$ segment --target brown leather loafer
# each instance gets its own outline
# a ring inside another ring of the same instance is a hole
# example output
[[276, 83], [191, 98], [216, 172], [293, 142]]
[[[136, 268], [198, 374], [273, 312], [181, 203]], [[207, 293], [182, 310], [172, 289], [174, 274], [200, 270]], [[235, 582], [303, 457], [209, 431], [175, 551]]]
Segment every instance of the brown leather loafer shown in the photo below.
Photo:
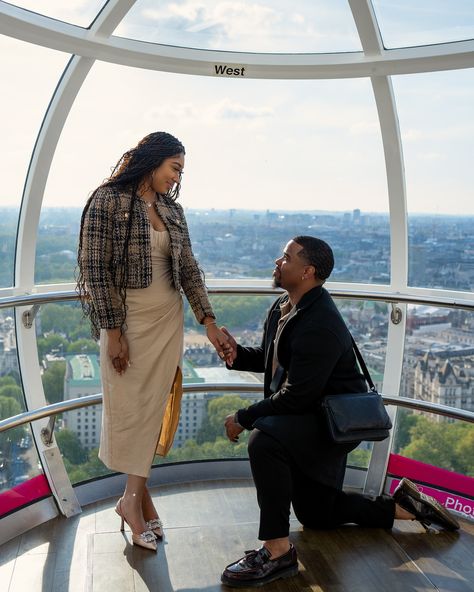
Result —
[[227, 566], [222, 574], [221, 579], [222, 583], [232, 587], [258, 587], [278, 579], [291, 577], [297, 575], [298, 571], [297, 555], [294, 546], [290, 545], [289, 551], [283, 555], [275, 559], [271, 559], [271, 554], [265, 547], [255, 550], [245, 551], [245, 556]]
[[422, 524], [425, 529], [429, 530], [429, 527], [432, 523], [452, 531], [459, 529], [460, 525], [454, 516], [434, 498], [421, 492], [415, 484], [408, 479], [403, 478], [392, 495], [397, 504], [409, 512], [415, 515], [416, 519]]

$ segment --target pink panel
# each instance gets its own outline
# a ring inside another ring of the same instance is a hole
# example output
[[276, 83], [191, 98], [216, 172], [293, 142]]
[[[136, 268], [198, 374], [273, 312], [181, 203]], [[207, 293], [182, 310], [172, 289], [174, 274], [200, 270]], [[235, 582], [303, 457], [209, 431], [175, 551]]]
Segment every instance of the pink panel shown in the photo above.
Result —
[[[391, 454], [387, 470], [388, 474], [399, 477], [405, 477], [417, 482], [419, 489], [424, 493], [435, 498], [448, 509], [464, 514], [466, 518], [474, 519], [474, 482], [474, 478], [459, 474], [395, 454]], [[388, 493], [392, 494], [399, 483], [400, 479], [393, 479]]]
[[387, 473], [394, 476], [404, 477], [424, 483], [436, 486], [474, 498], [474, 478], [460, 474], [395, 454], [391, 454], [388, 463]]
[[[473, 519], [474, 517], [474, 500], [466, 498], [455, 493], [449, 493], [427, 486], [417, 484], [418, 488], [425, 494], [434, 498], [448, 509], [465, 515], [465, 517]], [[398, 479], [394, 479], [391, 484], [389, 493], [392, 494], [400, 482]]]
[[43, 474], [41, 474], [26, 481], [4, 492], [0, 493], [0, 516], [42, 497], [50, 495], [51, 493], [47, 480]]

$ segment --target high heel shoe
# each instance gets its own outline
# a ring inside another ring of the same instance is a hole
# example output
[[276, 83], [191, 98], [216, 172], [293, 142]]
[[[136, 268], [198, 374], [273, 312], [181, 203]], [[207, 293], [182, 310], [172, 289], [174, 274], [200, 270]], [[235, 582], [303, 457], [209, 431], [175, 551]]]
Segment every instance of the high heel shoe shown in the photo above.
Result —
[[[132, 532], [132, 540], [133, 544], [157, 552], [156, 538], [155, 534], [150, 530], [146, 530], [140, 534], [136, 534]], [[120, 516], [121, 520], [121, 527], [120, 529], [123, 533], [124, 529], [124, 524], [125, 522], [130, 526], [124, 515], [123, 516], [121, 505], [122, 499], [120, 498], [115, 508], [115, 512]]]
[[148, 521], [146, 521], [147, 528], [152, 531], [156, 538], [160, 540], [164, 539], [163, 538], [163, 524], [160, 518], [155, 518]]

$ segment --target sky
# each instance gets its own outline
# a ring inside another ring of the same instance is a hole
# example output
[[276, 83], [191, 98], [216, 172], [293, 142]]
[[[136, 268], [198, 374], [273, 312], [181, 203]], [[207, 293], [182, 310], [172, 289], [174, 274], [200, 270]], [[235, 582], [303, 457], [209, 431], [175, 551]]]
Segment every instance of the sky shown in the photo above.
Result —
[[[64, 127], [51, 166], [42, 206], [82, 206], [93, 189], [107, 177], [119, 157], [149, 132], [163, 129], [177, 136], [187, 148], [181, 200], [186, 208], [224, 208], [367, 211], [388, 212], [388, 199], [382, 142], [370, 80], [261, 80], [199, 77], [129, 68], [97, 61], [82, 86]], [[215, 49], [285, 52], [359, 51], [360, 44], [349, 6], [345, 0], [271, 0], [249, 1], [237, 0], [138, 0], [114, 34], [148, 41]], [[402, 139], [409, 212], [474, 214], [474, 186], [472, 173], [474, 125], [474, 69], [392, 77]], [[70, 55], [0, 36], [0, 78], [7, 81], [0, 98], [2, 148], [0, 205], [19, 205], [32, 148], [51, 96]], [[470, 1], [376, 1], [374, 5], [386, 47], [474, 38], [474, 3]], [[102, 3], [95, 1], [21, 0], [18, 5], [86, 27]]]

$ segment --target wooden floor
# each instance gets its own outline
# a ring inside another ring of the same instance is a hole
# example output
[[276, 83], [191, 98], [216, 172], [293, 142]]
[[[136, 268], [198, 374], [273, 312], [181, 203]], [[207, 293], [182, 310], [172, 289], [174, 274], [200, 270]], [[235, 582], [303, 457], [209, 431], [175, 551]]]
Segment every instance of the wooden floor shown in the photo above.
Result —
[[[82, 515], [69, 519], [59, 518], [36, 528], [0, 547], [0, 591], [5, 592], [145, 592], [210, 592], [231, 590], [220, 584], [220, 574], [224, 566], [242, 555], [244, 550], [259, 545], [256, 539], [258, 512], [253, 485], [246, 481], [214, 481], [162, 487], [151, 492], [165, 524], [165, 540], [160, 543], [157, 554], [131, 545], [129, 533], [119, 533], [119, 520], [114, 511], [115, 499], [97, 503], [84, 509]], [[393, 530], [364, 529], [350, 526], [331, 531], [305, 531], [296, 520], [292, 520], [291, 537], [298, 551], [300, 571], [297, 577], [272, 583], [263, 588], [264, 592], [341, 592], [474, 591], [474, 522], [464, 522], [460, 533], [427, 534], [417, 522], [397, 522]]]

